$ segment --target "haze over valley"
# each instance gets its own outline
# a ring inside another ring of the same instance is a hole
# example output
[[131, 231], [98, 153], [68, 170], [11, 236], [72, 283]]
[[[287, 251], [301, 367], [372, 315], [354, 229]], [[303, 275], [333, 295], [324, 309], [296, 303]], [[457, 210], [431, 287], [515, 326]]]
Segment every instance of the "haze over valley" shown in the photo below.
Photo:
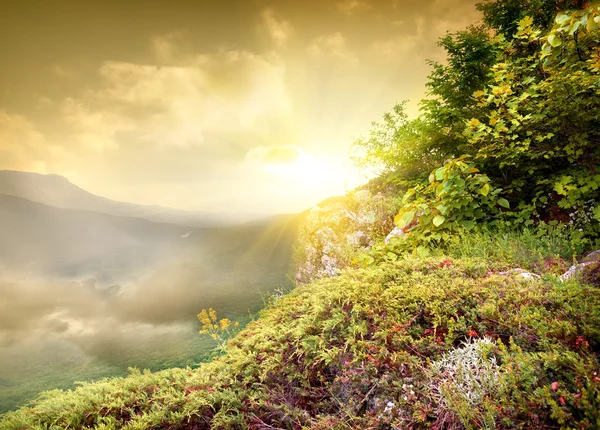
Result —
[[[0, 408], [5, 411], [40, 390], [70, 386], [75, 381], [124, 373], [128, 367], [157, 368], [197, 363], [215, 345], [199, 336], [196, 315], [202, 308], [214, 307], [223, 316], [243, 322], [263, 304], [263, 299], [277, 288], [290, 288], [288, 273], [298, 217], [282, 215], [234, 225], [223, 225], [223, 221], [197, 214], [143, 207], [110, 201], [87, 193], [59, 176], [0, 171], [0, 190], [11, 194], [0, 194], [0, 288], [3, 298], [0, 305]], [[150, 221], [159, 212], [162, 219], [191, 220], [190, 225]], [[113, 213], [127, 213], [138, 216], [118, 216]]]

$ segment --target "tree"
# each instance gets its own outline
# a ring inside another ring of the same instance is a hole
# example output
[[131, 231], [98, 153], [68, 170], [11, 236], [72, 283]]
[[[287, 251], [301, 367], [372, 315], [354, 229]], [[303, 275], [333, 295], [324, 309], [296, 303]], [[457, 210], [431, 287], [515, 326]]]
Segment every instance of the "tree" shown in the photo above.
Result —
[[552, 24], [554, 18], [558, 11], [572, 9], [581, 9], [585, 7], [587, 2], [583, 0], [483, 0], [475, 6], [483, 13], [483, 21], [489, 28], [493, 29], [504, 36], [509, 40], [518, 32], [518, 22], [527, 16], [533, 17], [533, 25], [547, 31]]
[[394, 106], [392, 111], [384, 114], [381, 122], [373, 122], [369, 137], [365, 139], [361, 138], [356, 140], [354, 144], [360, 155], [354, 157], [355, 163], [361, 167], [372, 167], [381, 175], [392, 175], [401, 171], [403, 177], [417, 177], [421, 172], [425, 172], [439, 163], [440, 158], [434, 148], [429, 147], [428, 139], [424, 138], [422, 120], [409, 120], [405, 110], [406, 102], [402, 102]]

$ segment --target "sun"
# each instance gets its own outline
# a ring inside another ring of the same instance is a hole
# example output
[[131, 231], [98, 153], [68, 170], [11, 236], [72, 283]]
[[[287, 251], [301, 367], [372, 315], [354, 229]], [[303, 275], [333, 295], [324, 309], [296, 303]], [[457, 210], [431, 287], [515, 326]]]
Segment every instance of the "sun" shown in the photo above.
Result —
[[339, 195], [365, 182], [364, 176], [346, 158], [321, 155], [319, 156], [300, 151], [295, 160], [289, 162], [269, 163], [264, 167], [269, 173], [297, 191], [308, 194], [312, 194], [319, 198], [323, 198], [333, 195]]

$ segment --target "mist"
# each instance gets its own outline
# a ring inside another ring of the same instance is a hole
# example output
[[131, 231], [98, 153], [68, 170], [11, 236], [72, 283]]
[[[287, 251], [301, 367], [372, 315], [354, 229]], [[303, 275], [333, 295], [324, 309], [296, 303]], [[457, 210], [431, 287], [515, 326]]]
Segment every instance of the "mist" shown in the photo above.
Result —
[[[30, 399], [42, 390], [73, 387], [74, 381], [124, 375], [129, 367], [160, 369], [175, 366], [196, 365], [207, 358], [215, 345], [211, 339], [198, 333], [200, 326], [196, 316], [202, 309], [211, 307], [218, 311], [219, 317], [246, 323], [251, 315], [263, 306], [265, 298], [275, 289], [292, 287], [288, 276], [297, 223], [296, 217], [277, 217], [242, 225], [204, 229], [156, 223], [143, 220], [110, 218], [91, 224], [87, 213], [77, 213], [86, 221], [81, 228], [94, 229], [93, 234], [77, 235], [77, 223], [69, 222], [72, 212], [62, 209], [57, 219], [70, 227], [48, 235], [39, 234], [29, 240], [25, 234], [16, 240], [18, 228], [5, 211], [0, 232], [0, 252], [12, 259], [9, 265], [4, 258], [0, 281], [0, 411], [8, 410]], [[45, 218], [44, 231], [49, 232], [45, 208], [36, 207], [35, 216]], [[27, 222], [22, 210], [18, 218], [20, 223]], [[78, 258], [80, 248], [85, 250], [84, 258]], [[29, 229], [42, 229], [31, 222]], [[141, 224], [143, 234], [135, 235]]]

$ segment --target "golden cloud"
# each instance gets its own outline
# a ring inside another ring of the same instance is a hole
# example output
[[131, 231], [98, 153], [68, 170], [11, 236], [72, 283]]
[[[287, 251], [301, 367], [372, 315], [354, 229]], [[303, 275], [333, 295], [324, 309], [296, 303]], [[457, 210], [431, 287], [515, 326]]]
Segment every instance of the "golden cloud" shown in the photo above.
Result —
[[278, 19], [272, 9], [268, 8], [262, 11], [261, 16], [263, 25], [271, 39], [277, 47], [281, 47], [285, 45], [287, 41], [293, 32], [293, 27], [289, 22], [282, 19]]
[[334, 33], [317, 37], [307, 48], [308, 53], [314, 56], [323, 56], [327, 55], [351, 61], [353, 63], [358, 63], [359, 61], [355, 54], [351, 50], [348, 45], [346, 36], [340, 32], [336, 32]]
[[287, 164], [295, 162], [301, 157], [303, 153], [302, 149], [294, 145], [284, 145], [278, 146], [269, 147], [261, 146], [250, 149], [245, 158], [250, 161], [259, 162], [270, 164]]

